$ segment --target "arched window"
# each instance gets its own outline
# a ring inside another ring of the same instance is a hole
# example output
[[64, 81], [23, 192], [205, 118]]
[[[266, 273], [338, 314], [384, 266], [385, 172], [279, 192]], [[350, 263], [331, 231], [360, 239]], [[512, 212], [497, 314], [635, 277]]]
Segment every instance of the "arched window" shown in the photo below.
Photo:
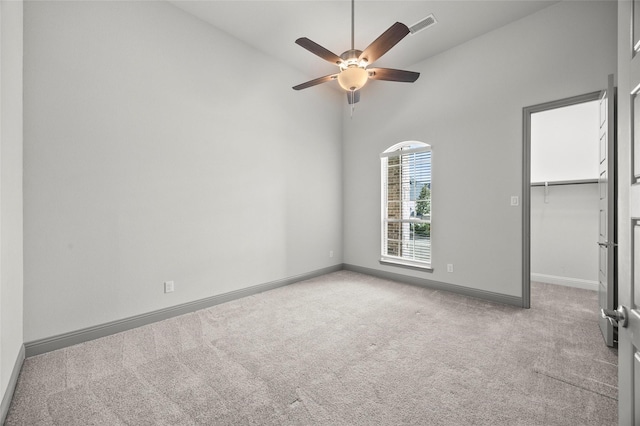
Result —
[[432, 209], [431, 196], [432, 189], [431, 178], [432, 153], [430, 145], [421, 142], [409, 141], [394, 145], [381, 154], [382, 182], [382, 262], [427, 268], [431, 268], [431, 213]]

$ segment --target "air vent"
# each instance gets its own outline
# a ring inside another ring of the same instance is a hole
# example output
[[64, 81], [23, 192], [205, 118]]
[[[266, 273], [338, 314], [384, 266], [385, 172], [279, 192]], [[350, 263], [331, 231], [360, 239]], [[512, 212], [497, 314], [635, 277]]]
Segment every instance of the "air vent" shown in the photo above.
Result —
[[437, 22], [436, 18], [432, 13], [409, 28], [411, 34], [414, 34], [427, 28], [436, 24]]

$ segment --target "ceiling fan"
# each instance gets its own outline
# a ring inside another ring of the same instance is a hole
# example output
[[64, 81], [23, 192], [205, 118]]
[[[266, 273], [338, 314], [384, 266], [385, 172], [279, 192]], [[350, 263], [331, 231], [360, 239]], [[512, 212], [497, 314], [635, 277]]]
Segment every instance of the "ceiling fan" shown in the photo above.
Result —
[[366, 68], [380, 58], [407, 35], [412, 31], [404, 24], [397, 22], [390, 27], [375, 40], [363, 51], [354, 48], [354, 0], [351, 0], [351, 49], [344, 52], [339, 56], [320, 45], [305, 37], [298, 38], [295, 43], [327, 61], [340, 67], [339, 73], [328, 75], [311, 80], [293, 87], [294, 90], [301, 90], [333, 80], [338, 80], [339, 85], [347, 92], [347, 102], [352, 105], [360, 101], [360, 89], [367, 83], [368, 79], [413, 83], [417, 80], [420, 74], [416, 72], [385, 68]]

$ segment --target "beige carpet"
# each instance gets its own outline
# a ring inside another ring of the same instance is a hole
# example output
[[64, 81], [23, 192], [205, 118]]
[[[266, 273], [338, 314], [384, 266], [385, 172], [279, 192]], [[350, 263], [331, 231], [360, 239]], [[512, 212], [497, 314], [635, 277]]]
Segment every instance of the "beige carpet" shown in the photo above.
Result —
[[532, 309], [526, 310], [342, 271], [118, 334], [27, 359], [22, 370], [7, 420], [8, 425], [356, 425], [617, 425], [617, 353], [604, 345], [597, 324], [597, 300], [595, 292], [534, 283], [532, 291]]

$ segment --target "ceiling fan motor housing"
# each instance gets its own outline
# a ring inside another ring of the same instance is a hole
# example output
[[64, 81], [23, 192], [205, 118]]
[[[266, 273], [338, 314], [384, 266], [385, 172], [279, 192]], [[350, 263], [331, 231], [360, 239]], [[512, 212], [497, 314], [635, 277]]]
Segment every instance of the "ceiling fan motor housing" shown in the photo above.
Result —
[[344, 52], [339, 56], [344, 62], [339, 66], [344, 69], [351, 65], [361, 65], [358, 63], [358, 59], [362, 52], [362, 51], [356, 49], [352, 49]]

